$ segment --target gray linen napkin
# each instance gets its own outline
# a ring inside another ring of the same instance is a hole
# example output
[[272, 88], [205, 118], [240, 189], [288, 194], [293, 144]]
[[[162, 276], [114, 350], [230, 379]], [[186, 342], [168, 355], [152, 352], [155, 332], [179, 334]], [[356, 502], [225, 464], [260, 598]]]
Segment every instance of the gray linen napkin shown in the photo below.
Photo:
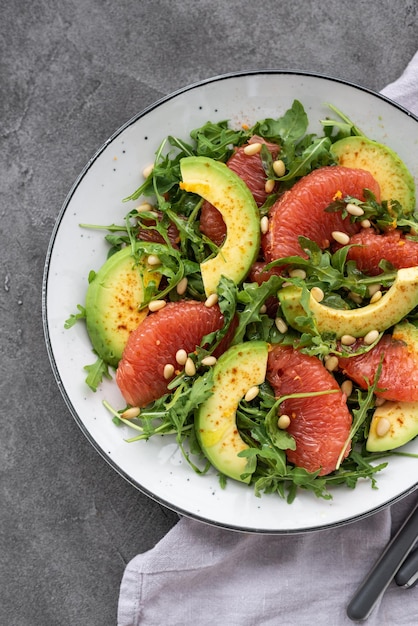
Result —
[[[216, 626], [312, 626], [342, 626], [353, 623], [346, 617], [346, 607], [357, 587], [418, 499], [418, 489], [392, 507], [349, 525], [316, 533], [273, 536], [235, 533], [183, 517], [154, 548], [133, 558], [126, 567], [121, 584], [118, 611], [118, 626]], [[405, 626], [418, 624], [418, 587], [405, 591], [392, 582], [366, 623], [374, 626], [389, 625]], [[383, 94], [418, 115], [418, 52], [399, 79], [382, 90]]]

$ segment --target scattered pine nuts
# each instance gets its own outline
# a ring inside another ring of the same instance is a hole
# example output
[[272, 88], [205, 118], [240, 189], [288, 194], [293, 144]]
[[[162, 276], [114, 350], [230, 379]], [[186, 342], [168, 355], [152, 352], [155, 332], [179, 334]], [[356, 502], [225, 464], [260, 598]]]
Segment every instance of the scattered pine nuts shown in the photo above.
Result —
[[383, 417], [381, 418], [380, 418], [376, 426], [376, 432], [377, 436], [382, 437], [386, 435], [389, 431], [391, 426], [390, 422], [387, 418]]
[[298, 268], [291, 270], [289, 273], [289, 277], [296, 278], [306, 279], [306, 271], [300, 268]]
[[350, 242], [350, 238], [349, 235], [341, 231], [333, 231], [332, 233], [332, 237], [336, 242], [341, 244], [342, 245], [346, 245]]
[[121, 413], [121, 417], [125, 419], [132, 419], [136, 417], [140, 414], [140, 408], [138, 407], [130, 407], [123, 412]]
[[372, 304], [377, 302], [382, 298], [382, 294], [383, 295], [381, 290], [379, 290], [375, 292], [370, 299], [370, 303]]
[[280, 333], [284, 334], [287, 332], [288, 328], [287, 324], [286, 323], [282, 318], [278, 317], [276, 317], [275, 320], [275, 324], [277, 329]]
[[214, 366], [217, 361], [216, 357], [210, 355], [208, 356], [203, 358], [201, 362], [203, 366]]
[[188, 280], [187, 277], [183, 277], [179, 282], [176, 287], [176, 290], [179, 295], [184, 295], [185, 291], [186, 292], [188, 284]]
[[337, 357], [334, 355], [332, 356], [331, 356], [326, 360], [325, 365], [326, 369], [331, 372], [337, 369], [338, 365], [339, 362]]
[[348, 213], [354, 216], [360, 216], [364, 214], [364, 210], [359, 206], [352, 203], [348, 203], [345, 208]]
[[313, 287], [311, 290], [311, 294], [314, 299], [318, 302], [320, 302], [324, 299], [325, 295], [322, 289], [318, 287]]
[[244, 147], [243, 151], [247, 156], [251, 156], [257, 154], [261, 151], [262, 145], [260, 142], [254, 142]]
[[212, 293], [206, 300], [205, 303], [204, 303], [207, 308], [210, 308], [216, 304], [217, 304], [218, 300], [218, 296], [216, 293]]
[[167, 363], [164, 367], [164, 369], [163, 374], [165, 379], [168, 379], [172, 377], [175, 371], [175, 368], [173, 364]]
[[253, 400], [259, 393], [259, 387], [257, 386], [253, 386], [247, 391], [244, 397], [245, 401], [249, 402]]
[[366, 345], [370, 345], [372, 344], [376, 341], [379, 336], [379, 331], [376, 329], [370, 331], [364, 336], [363, 340]]
[[289, 416], [286, 414], [282, 414], [278, 419], [277, 425], [279, 426], [277, 427], [283, 430], [287, 429], [290, 424], [291, 420]]
[[351, 394], [353, 389], [353, 385], [352, 381], [347, 379], [341, 385], [341, 390], [344, 395], [348, 398]]
[[346, 334], [347, 335], [343, 335], [340, 340], [342, 345], [351, 345], [355, 343], [356, 341], [356, 337]]
[[284, 161], [280, 159], [279, 159], [273, 162], [273, 170], [276, 175], [276, 176], [280, 177], [284, 176], [286, 169]]
[[264, 303], [260, 308], [259, 310], [260, 314], [265, 314], [267, 311], [267, 307]]
[[268, 179], [265, 184], [265, 192], [268, 194], [272, 193], [274, 189], [275, 185], [275, 180], [271, 179]]
[[167, 303], [166, 302], [165, 300], [154, 300], [150, 302], [149, 301], [148, 307], [151, 312], [155, 312], [160, 310], [165, 307]]
[[186, 362], [188, 358], [188, 356], [187, 352], [183, 349], [179, 349], [176, 353], [175, 357], [176, 361], [179, 365], [185, 365]]
[[149, 177], [152, 172], [154, 168], [154, 164], [153, 163], [144, 168], [142, 172], [143, 176], [145, 179]]
[[269, 224], [268, 218], [267, 216], [263, 216], [260, 221], [260, 229], [263, 234], [265, 234], [268, 232]]
[[362, 228], [366, 229], [371, 227], [371, 223], [370, 220], [366, 219], [362, 221], [361, 220], [360, 224]]
[[196, 369], [194, 361], [189, 357], [188, 357], [185, 364], [185, 372], [187, 376], [194, 376], [196, 373]]
[[147, 259], [147, 263], [152, 266], [156, 266], [161, 264], [160, 258], [156, 255], [152, 254], [150, 255], [149, 255]]
[[375, 406], [378, 407], [384, 405], [386, 401], [386, 399], [381, 397], [376, 397], [375, 400]]

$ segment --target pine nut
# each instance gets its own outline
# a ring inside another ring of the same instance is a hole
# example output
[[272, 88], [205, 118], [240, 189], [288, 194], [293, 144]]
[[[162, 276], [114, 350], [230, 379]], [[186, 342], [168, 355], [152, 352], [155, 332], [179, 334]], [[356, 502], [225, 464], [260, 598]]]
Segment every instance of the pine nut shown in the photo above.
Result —
[[342, 346], [343, 345], [351, 345], [355, 343], [356, 342], [356, 338], [355, 337], [348, 334], [344, 335], [340, 338]]
[[216, 357], [209, 355], [211, 356], [204, 357], [201, 362], [203, 366], [213, 366], [217, 361]]
[[263, 216], [260, 221], [260, 229], [263, 234], [265, 234], [268, 232], [269, 226], [269, 221], [267, 216]]
[[164, 300], [154, 300], [150, 302], [149, 301], [148, 307], [151, 312], [155, 312], [160, 310], [166, 306], [166, 301]]
[[163, 374], [165, 379], [168, 379], [172, 377], [175, 371], [174, 365], [167, 363], [164, 367], [164, 369]]
[[376, 426], [376, 432], [377, 436], [382, 437], [386, 435], [389, 432], [391, 424], [389, 420], [387, 418], [383, 417], [381, 418], [380, 418]]
[[326, 369], [331, 372], [337, 369], [338, 365], [339, 362], [337, 357], [334, 355], [332, 356], [331, 356], [326, 360], [325, 365]]
[[382, 294], [383, 295], [381, 290], [377, 290], [370, 299], [370, 303], [372, 304], [377, 302], [382, 298]]
[[179, 349], [176, 353], [175, 357], [176, 361], [179, 365], [185, 365], [186, 362], [188, 358], [188, 356], [187, 352], [183, 349]]
[[260, 308], [259, 310], [260, 314], [265, 314], [267, 311], [267, 307], [264, 303]]
[[341, 245], [346, 245], [350, 242], [350, 238], [349, 235], [341, 231], [333, 231], [332, 234], [333, 239], [338, 243], [343, 244]]
[[286, 414], [282, 414], [278, 419], [277, 426], [278, 424], [278, 428], [283, 430], [287, 429], [290, 424], [291, 420], [289, 416]]
[[352, 381], [347, 379], [341, 385], [341, 390], [344, 395], [348, 398], [351, 394], [353, 389], [353, 385]]
[[244, 147], [243, 151], [247, 156], [251, 156], [257, 154], [261, 151], [262, 145], [262, 144], [258, 142], [254, 142]]
[[274, 189], [275, 185], [275, 181], [272, 179], [270, 179], [266, 181], [265, 186], [265, 192], [268, 194], [272, 193]]
[[156, 266], [161, 264], [160, 258], [156, 255], [150, 254], [147, 259], [147, 263], [152, 266]]
[[377, 284], [368, 285], [368, 292], [370, 297], [372, 297], [376, 292], [380, 291], [381, 287], [380, 284], [375, 283]]
[[280, 177], [284, 176], [286, 169], [285, 164], [283, 160], [280, 159], [273, 162], [273, 170], [276, 175], [276, 176]]
[[306, 271], [300, 268], [296, 268], [298, 269], [294, 269], [289, 272], [289, 277], [296, 278], [306, 279]]
[[371, 222], [367, 219], [366, 219], [362, 221], [361, 220], [360, 224], [362, 228], [366, 229], [371, 227]]
[[205, 303], [204, 303], [207, 308], [210, 308], [216, 304], [217, 304], [218, 300], [218, 296], [216, 293], [212, 293], [206, 300]]
[[276, 317], [275, 320], [275, 324], [277, 329], [280, 333], [284, 334], [287, 332], [288, 328], [287, 324], [286, 323], [282, 318], [278, 317]]
[[132, 419], [136, 417], [140, 414], [140, 408], [138, 407], [130, 407], [123, 412], [121, 413], [121, 417], [125, 419]]
[[372, 344], [376, 341], [379, 336], [379, 331], [376, 329], [370, 331], [364, 336], [363, 340], [366, 345], [370, 345]]
[[252, 401], [259, 393], [259, 387], [257, 386], [252, 386], [246, 393], [244, 399], [248, 402]]
[[375, 400], [375, 406], [378, 407], [384, 405], [386, 401], [386, 399], [381, 397], [376, 397]]
[[348, 203], [345, 208], [348, 213], [354, 216], [360, 216], [364, 214], [364, 210], [359, 206], [352, 203]]
[[143, 169], [142, 174], [145, 179], [149, 177], [151, 174], [154, 168], [154, 164], [152, 163]]
[[349, 294], [348, 294], [351, 300], [357, 304], [361, 304], [363, 300], [362, 296], [361, 295], [354, 292], [349, 292]]
[[314, 299], [318, 302], [320, 302], [324, 299], [325, 295], [322, 289], [318, 287], [313, 287], [311, 290], [311, 294]]
[[151, 204], [147, 202], [144, 202], [136, 208], [137, 213], [147, 212], [152, 211], [153, 208]]
[[176, 290], [179, 295], [184, 295], [185, 291], [186, 292], [188, 284], [188, 280], [187, 277], [183, 277], [179, 282], [176, 287]]
[[196, 369], [194, 361], [189, 357], [188, 357], [185, 364], [185, 372], [187, 376], [194, 376], [196, 373]]

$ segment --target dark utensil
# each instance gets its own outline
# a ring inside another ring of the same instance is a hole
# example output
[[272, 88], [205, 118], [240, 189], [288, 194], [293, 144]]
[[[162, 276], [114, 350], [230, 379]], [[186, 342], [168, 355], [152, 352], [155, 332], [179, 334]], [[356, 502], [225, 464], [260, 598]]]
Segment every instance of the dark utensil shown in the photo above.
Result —
[[388, 544], [382, 554], [359, 587], [354, 595], [347, 608], [347, 614], [350, 619], [354, 621], [362, 621], [367, 619], [381, 595], [382, 595], [399, 569], [406, 559], [418, 538], [418, 503], [396, 534]]
[[399, 569], [395, 577], [395, 582], [400, 586], [406, 588], [410, 588], [414, 586], [418, 581], [418, 548], [411, 553]]

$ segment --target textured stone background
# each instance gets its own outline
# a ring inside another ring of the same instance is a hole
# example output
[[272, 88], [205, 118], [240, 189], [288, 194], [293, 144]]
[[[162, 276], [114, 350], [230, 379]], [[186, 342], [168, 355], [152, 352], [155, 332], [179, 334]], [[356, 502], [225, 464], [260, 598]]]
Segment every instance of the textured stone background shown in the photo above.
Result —
[[118, 0], [17, 0], [0, 5], [0, 89], [1, 297], [0, 568], [0, 623], [6, 626], [35, 626], [70, 625], [106, 626], [115, 624], [118, 589], [124, 566], [137, 553], [149, 549], [176, 521], [178, 517], [141, 494], [114, 472], [86, 440], [66, 408], [54, 380], [44, 345], [41, 314], [41, 286], [45, 255], [54, 222], [69, 189], [88, 159], [118, 127], [154, 100], [189, 83], [220, 73], [253, 68], [300, 69], [328, 74], [377, 90], [398, 77], [416, 50], [418, 42], [417, 3], [413, 0], [330, 0], [256, 1], [220, 0]]

